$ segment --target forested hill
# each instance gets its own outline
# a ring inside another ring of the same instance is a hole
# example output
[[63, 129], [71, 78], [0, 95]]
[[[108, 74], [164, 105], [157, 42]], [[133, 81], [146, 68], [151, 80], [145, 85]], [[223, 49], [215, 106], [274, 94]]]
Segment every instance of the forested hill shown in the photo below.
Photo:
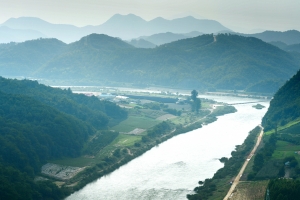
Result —
[[72, 94], [70, 90], [62, 90], [49, 87], [39, 84], [35, 81], [24, 80], [22, 81], [0, 78], [0, 199], [59, 199], [63, 196], [62, 191], [52, 184], [45, 182], [33, 182], [34, 178], [40, 171], [42, 165], [46, 163], [48, 159], [55, 159], [65, 157], [75, 157], [80, 155], [84, 144], [87, 140], [89, 136], [93, 135], [99, 128], [105, 128], [110, 120], [120, 120], [125, 118], [127, 114], [119, 107], [112, 103], [100, 101], [99, 99], [76, 94]]
[[[171, 87], [229, 89], [235, 90], [244, 89], [251, 91], [268, 92], [275, 92], [282, 83], [290, 78], [300, 68], [299, 61], [299, 54], [292, 54], [275, 47], [256, 38], [225, 34], [221, 34], [216, 36], [210, 35], [203, 35], [193, 38], [185, 39], [167, 44], [151, 49], [138, 49], [124, 42], [117, 38], [113, 38], [106, 35], [93, 34], [83, 38], [79, 41], [68, 45], [63, 48], [59, 48], [63, 51], [50, 58], [38, 67], [35, 63], [30, 70], [22, 76], [31, 76], [44, 79], [63, 80], [67, 83], [77, 82], [98, 84], [101, 83], [107, 85], [128, 83], [136, 85], [157, 85]], [[18, 70], [18, 66], [13, 62], [7, 61], [7, 57], [15, 58], [22, 57], [22, 54], [18, 55], [15, 48], [9, 48], [4, 51], [0, 49], [0, 73], [8, 75]], [[26, 60], [22, 60], [22, 66], [29, 66]]]
[[298, 44], [300, 43], [300, 32], [296, 30], [289, 30], [287, 31], [282, 32], [278, 31], [265, 31], [261, 33], [251, 34], [245, 34], [245, 36], [248, 36], [255, 37], [267, 42], [276, 42], [278, 41], [286, 43], [287, 45]]
[[[273, 90], [272, 84], [288, 79], [300, 68], [299, 61], [292, 55], [280, 49], [255, 38], [232, 35], [223, 35], [212, 36], [214, 35], [204, 35], [193, 38], [181, 40], [150, 49], [123, 48], [110, 51], [110, 47], [95, 48], [90, 45], [80, 46], [76, 45], [77, 48], [70, 47], [67, 52], [53, 59], [40, 71], [35, 75], [46, 78], [52, 78], [69, 79], [70, 77], [83, 78], [90, 80], [100, 80], [107, 83], [112, 82], [120, 82], [150, 84], [181, 87], [200, 87], [204, 88], [211, 87], [219, 89], [246, 89], [260, 84], [264, 81], [268, 80], [270, 84], [265, 86], [265, 90], [271, 92], [277, 91], [278, 87]], [[110, 37], [103, 35], [92, 35], [95, 37], [111, 39]], [[115, 39], [116, 44], [122, 41]], [[87, 36], [87, 41], [92, 36]], [[82, 41], [77, 42], [83, 45]]]
[[64, 48], [68, 46], [64, 43], [56, 39], [40, 39], [36, 40], [32, 40], [21, 43], [0, 44], [0, 75], [21, 76], [26, 76], [30, 75], [54, 57], [62, 53]]
[[282, 86], [274, 96], [270, 103], [270, 106], [267, 112], [263, 118], [262, 123], [266, 130], [274, 129], [280, 125], [284, 125], [289, 122], [298, 118], [299, 118], [300, 114], [300, 71], [297, 71], [299, 72], [295, 75], [287, 82]]
[[104, 128], [108, 125], [109, 120], [115, 120], [119, 121], [125, 119], [127, 115], [126, 111], [125, 111], [115, 104], [108, 101], [99, 101], [99, 99], [94, 96], [88, 97], [82, 94], [74, 94], [69, 90], [63, 90], [47, 86], [40, 84], [36, 81], [24, 80], [17, 80], [7, 79], [0, 77], [0, 90], [8, 94], [20, 94], [28, 96], [37, 100], [47, 105], [57, 109], [61, 112], [71, 115], [79, 119], [88, 123], [94, 127], [99, 129]]

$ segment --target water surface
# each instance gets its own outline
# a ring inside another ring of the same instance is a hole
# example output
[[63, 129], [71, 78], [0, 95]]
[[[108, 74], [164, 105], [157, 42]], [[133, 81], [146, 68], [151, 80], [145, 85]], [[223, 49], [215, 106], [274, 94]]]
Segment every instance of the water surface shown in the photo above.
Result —
[[[238, 112], [219, 117], [217, 121], [201, 128], [172, 138], [157, 146], [108, 175], [97, 180], [89, 184], [84, 188], [68, 197], [67, 200], [151, 200], [159, 200], [164, 199], [177, 200], [186, 199], [186, 195], [190, 193], [196, 187], [199, 180], [203, 180], [207, 178], [211, 178], [216, 171], [224, 165], [217, 160], [222, 157], [230, 157], [236, 145], [242, 144], [251, 129], [259, 124], [269, 105], [269, 102], [259, 103], [267, 107], [261, 110], [252, 108], [252, 104], [244, 104], [236, 105]], [[244, 102], [252, 102], [256, 100], [243, 98], [208, 96], [200, 96], [202, 97], [214, 99], [218, 101], [229, 103]]]

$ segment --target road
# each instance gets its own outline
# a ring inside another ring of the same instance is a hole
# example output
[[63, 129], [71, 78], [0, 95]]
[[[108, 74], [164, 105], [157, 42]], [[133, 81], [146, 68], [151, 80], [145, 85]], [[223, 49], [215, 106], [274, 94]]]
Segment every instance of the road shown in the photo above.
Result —
[[240, 178], [244, 172], [245, 169], [248, 163], [256, 151], [256, 150], [260, 143], [263, 135], [263, 129], [261, 125], [258, 125], [261, 127], [261, 131], [258, 137], [256, 144], [251, 152], [245, 161], [240, 171], [236, 177], [233, 183], [232, 184], [230, 189], [227, 194], [223, 200], [227, 200], [230, 199], [235, 188], [239, 182]]

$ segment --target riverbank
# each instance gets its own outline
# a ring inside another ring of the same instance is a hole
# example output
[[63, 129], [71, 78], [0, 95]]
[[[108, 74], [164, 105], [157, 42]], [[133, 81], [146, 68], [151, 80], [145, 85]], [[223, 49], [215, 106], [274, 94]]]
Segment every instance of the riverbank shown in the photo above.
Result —
[[209, 199], [220, 200], [224, 198], [231, 187], [231, 185], [234, 181], [234, 180], [242, 166], [244, 162], [254, 146], [259, 134], [263, 130], [258, 125], [256, 128], [249, 132], [249, 134], [242, 145], [236, 147], [236, 150], [231, 153], [232, 157], [226, 158], [219, 159], [224, 162], [224, 167], [218, 170], [211, 179], [207, 179], [205, 180], [199, 181], [199, 186], [194, 189], [195, 193], [186, 197], [190, 200], [199, 199]]
[[161, 130], [165, 132], [153, 138], [142, 139], [140, 142], [135, 142], [133, 146], [129, 146], [121, 150], [120, 155], [116, 156], [112, 155], [104, 159], [104, 162], [100, 162], [93, 166], [88, 168], [73, 178], [67, 181], [62, 187], [69, 194], [75, 191], [79, 190], [89, 183], [110, 173], [114, 171], [125, 164], [136, 158], [140, 156], [152, 148], [177, 135], [185, 133], [202, 127], [202, 124], [208, 124], [213, 122], [217, 120], [216, 116], [219, 116], [237, 111], [231, 106], [226, 106], [222, 107], [218, 107], [215, 112], [211, 112], [205, 116], [199, 115], [199, 117], [194, 117], [194, 122], [188, 124], [183, 126], [181, 125], [176, 125], [169, 121], [171, 129], [169, 130]]
[[[148, 151], [139, 156], [108, 175], [96, 180], [79, 191], [66, 198], [69, 200], [98, 199], [100, 197], [103, 199], [135, 200], [146, 199], [156, 200], [165, 199], [174, 199], [181, 200], [186, 199], [186, 195], [191, 193], [198, 181], [212, 177], [215, 172], [224, 165], [217, 159], [231, 156], [230, 152], [235, 149], [236, 145], [242, 144], [251, 129], [258, 124], [267, 109], [257, 110], [252, 108], [252, 104], [239, 104], [235, 106], [238, 111], [218, 118], [215, 122], [184, 134], [178, 135], [152, 148]], [[212, 99], [229, 104], [237, 102], [248, 102], [252, 99], [245, 99], [228, 97], [224, 98], [214, 98]], [[184, 116], [187, 120], [194, 117]], [[263, 103], [264, 106], [268, 107], [268, 103]], [[184, 122], [186, 120], [177, 120], [178, 121]], [[202, 97], [206, 99], [211, 97]]]
[[225, 200], [227, 200], [232, 194], [239, 182], [244, 172], [244, 171], [252, 157], [256, 152], [257, 148], [260, 144], [263, 134], [263, 129], [260, 124], [259, 126], [261, 130], [257, 138], [256, 144], [255, 145], [245, 161], [242, 167], [236, 177], [234, 181], [232, 182], [231, 187], [224, 199]]
[[[52, 160], [47, 164], [42, 167], [42, 171], [36, 179], [36, 181], [43, 181], [47, 180], [57, 185], [66, 196], [82, 188], [87, 184], [114, 171], [125, 164], [143, 154], [152, 148], [177, 135], [199, 128], [203, 125], [208, 124], [216, 120], [216, 117], [228, 113], [235, 112], [234, 107], [223, 104], [218, 104], [214, 101], [206, 99], [202, 99], [202, 108], [199, 113], [189, 112], [190, 106], [189, 101], [177, 103], [167, 104], [138, 100], [134, 101], [130, 99], [126, 100], [124, 99], [117, 103], [122, 106], [126, 106], [129, 113], [128, 119], [122, 122], [113, 122], [109, 130], [117, 136], [111, 143], [103, 148], [96, 144], [93, 148], [89, 148], [90, 145], [95, 145], [95, 141], [102, 143], [96, 139], [101, 135], [103, 131], [100, 131], [91, 137], [83, 149], [83, 153], [81, 157], [73, 158], [65, 158], [58, 160]], [[150, 132], [164, 123], [169, 125], [167, 129], [163, 129], [159, 128], [160, 134], [149, 136]], [[164, 99], [163, 94], [160, 94], [159, 100]], [[168, 99], [170, 94], [165, 94]], [[159, 106], [160, 110], [155, 109]], [[216, 104], [219, 106], [214, 107]]]

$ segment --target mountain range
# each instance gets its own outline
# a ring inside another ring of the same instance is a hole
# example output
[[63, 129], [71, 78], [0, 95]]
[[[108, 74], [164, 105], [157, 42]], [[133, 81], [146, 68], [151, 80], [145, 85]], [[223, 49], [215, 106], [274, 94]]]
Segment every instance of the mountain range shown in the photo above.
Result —
[[[99, 33], [121, 38], [127, 40], [143, 36], [166, 32], [185, 33], [195, 31], [206, 33], [215, 33], [221, 31], [230, 30], [214, 20], [198, 19], [191, 17], [192, 16], [170, 20], [159, 17], [149, 21], [147, 21], [133, 14], [124, 15], [116, 14], [103, 24], [96, 26], [77, 27], [72, 25], [60, 24], [53, 24], [45, 21], [38, 18], [30, 17], [11, 18], [6, 21], [0, 27], [4, 26], [10, 28], [11, 33], [16, 36], [15, 38], [5, 37], [5, 31], [0, 29], [0, 35], [3, 36], [1, 40], [2, 43], [8, 43], [12, 41], [17, 42], [23, 41], [31, 39], [36, 39], [41, 37], [45, 38], [56, 38], [66, 43], [74, 42], [78, 40], [82, 37], [92, 33]], [[22, 30], [24, 34], [29, 36], [25, 39], [23, 34], [17, 34]], [[39, 35], [30, 34], [32, 31], [39, 32]]]
[[271, 42], [269, 43], [280, 48], [286, 51], [291, 51], [289, 52], [294, 51], [295, 51], [300, 53], [300, 42], [299, 44], [295, 44], [287, 45], [286, 43], [278, 41], [279, 42]]
[[104, 23], [100, 25], [94, 26], [77, 27], [73, 25], [63, 24], [53, 24], [38, 18], [32, 17], [11, 18], [2, 24], [0, 24], [0, 43], [19, 42], [41, 38], [55, 38], [66, 43], [74, 42], [85, 36], [93, 33], [104, 34], [120, 38], [124, 40], [134, 40], [128, 42], [136, 47], [143, 48], [152, 48], [156, 46], [187, 38], [195, 37], [202, 34], [211, 33], [217, 34], [222, 33], [227, 33], [240, 35], [248, 37], [255, 37], [267, 42], [282, 42], [288, 45], [300, 44], [300, 32], [295, 30], [291, 30], [283, 32], [277, 31], [265, 31], [261, 33], [249, 34], [244, 34], [235, 32], [225, 27], [218, 22], [213, 20], [200, 19], [196, 19], [190, 16], [171, 20], [169, 20], [159, 17], [149, 21], [147, 21], [138, 16], [132, 14], [124, 15], [116, 14]]
[[[246, 37], [254, 37], [260, 39], [264, 41], [272, 44], [287, 51], [299, 51], [299, 47], [298, 47], [300, 43], [300, 32], [295, 30], [291, 30], [282, 32], [274, 31], [265, 31], [261, 33], [251, 34], [243, 34], [235, 32], [229, 31], [221, 31], [215, 34], [227, 33], [228, 34], [240, 35]], [[138, 41], [141, 39], [145, 40], [152, 43], [156, 45], [160, 45], [183, 39], [195, 37], [204, 34], [197, 31], [193, 31], [193, 32], [183, 34], [173, 33], [170, 32], [154, 34], [149, 36], [142, 36], [134, 40]], [[140, 46], [136, 46], [136, 47], [140, 47], [149, 48], [149, 47]]]
[[265, 31], [261, 33], [251, 34], [245, 34], [242, 36], [246, 36], [255, 37], [262, 40], [266, 42], [275, 42], [279, 41], [284, 43], [288, 45], [296, 44], [300, 44], [300, 32], [296, 30], [290, 30], [282, 32], [278, 31]]
[[17, 44], [0, 44], [0, 74], [7, 76], [21, 76], [55, 80], [63, 80], [67, 83], [88, 84], [100, 84], [107, 85], [116, 84], [121, 85], [125, 83], [140, 85], [153, 85], [188, 88], [203, 88], [241, 90], [247, 90], [265, 92], [274, 92], [300, 68], [300, 57], [298, 53], [289, 53], [256, 38], [225, 34], [220, 34], [216, 36], [206, 34], [193, 38], [184, 39], [151, 49], [138, 49], [119, 39], [101, 34], [91, 34], [69, 45], [55, 39], [40, 39]]

